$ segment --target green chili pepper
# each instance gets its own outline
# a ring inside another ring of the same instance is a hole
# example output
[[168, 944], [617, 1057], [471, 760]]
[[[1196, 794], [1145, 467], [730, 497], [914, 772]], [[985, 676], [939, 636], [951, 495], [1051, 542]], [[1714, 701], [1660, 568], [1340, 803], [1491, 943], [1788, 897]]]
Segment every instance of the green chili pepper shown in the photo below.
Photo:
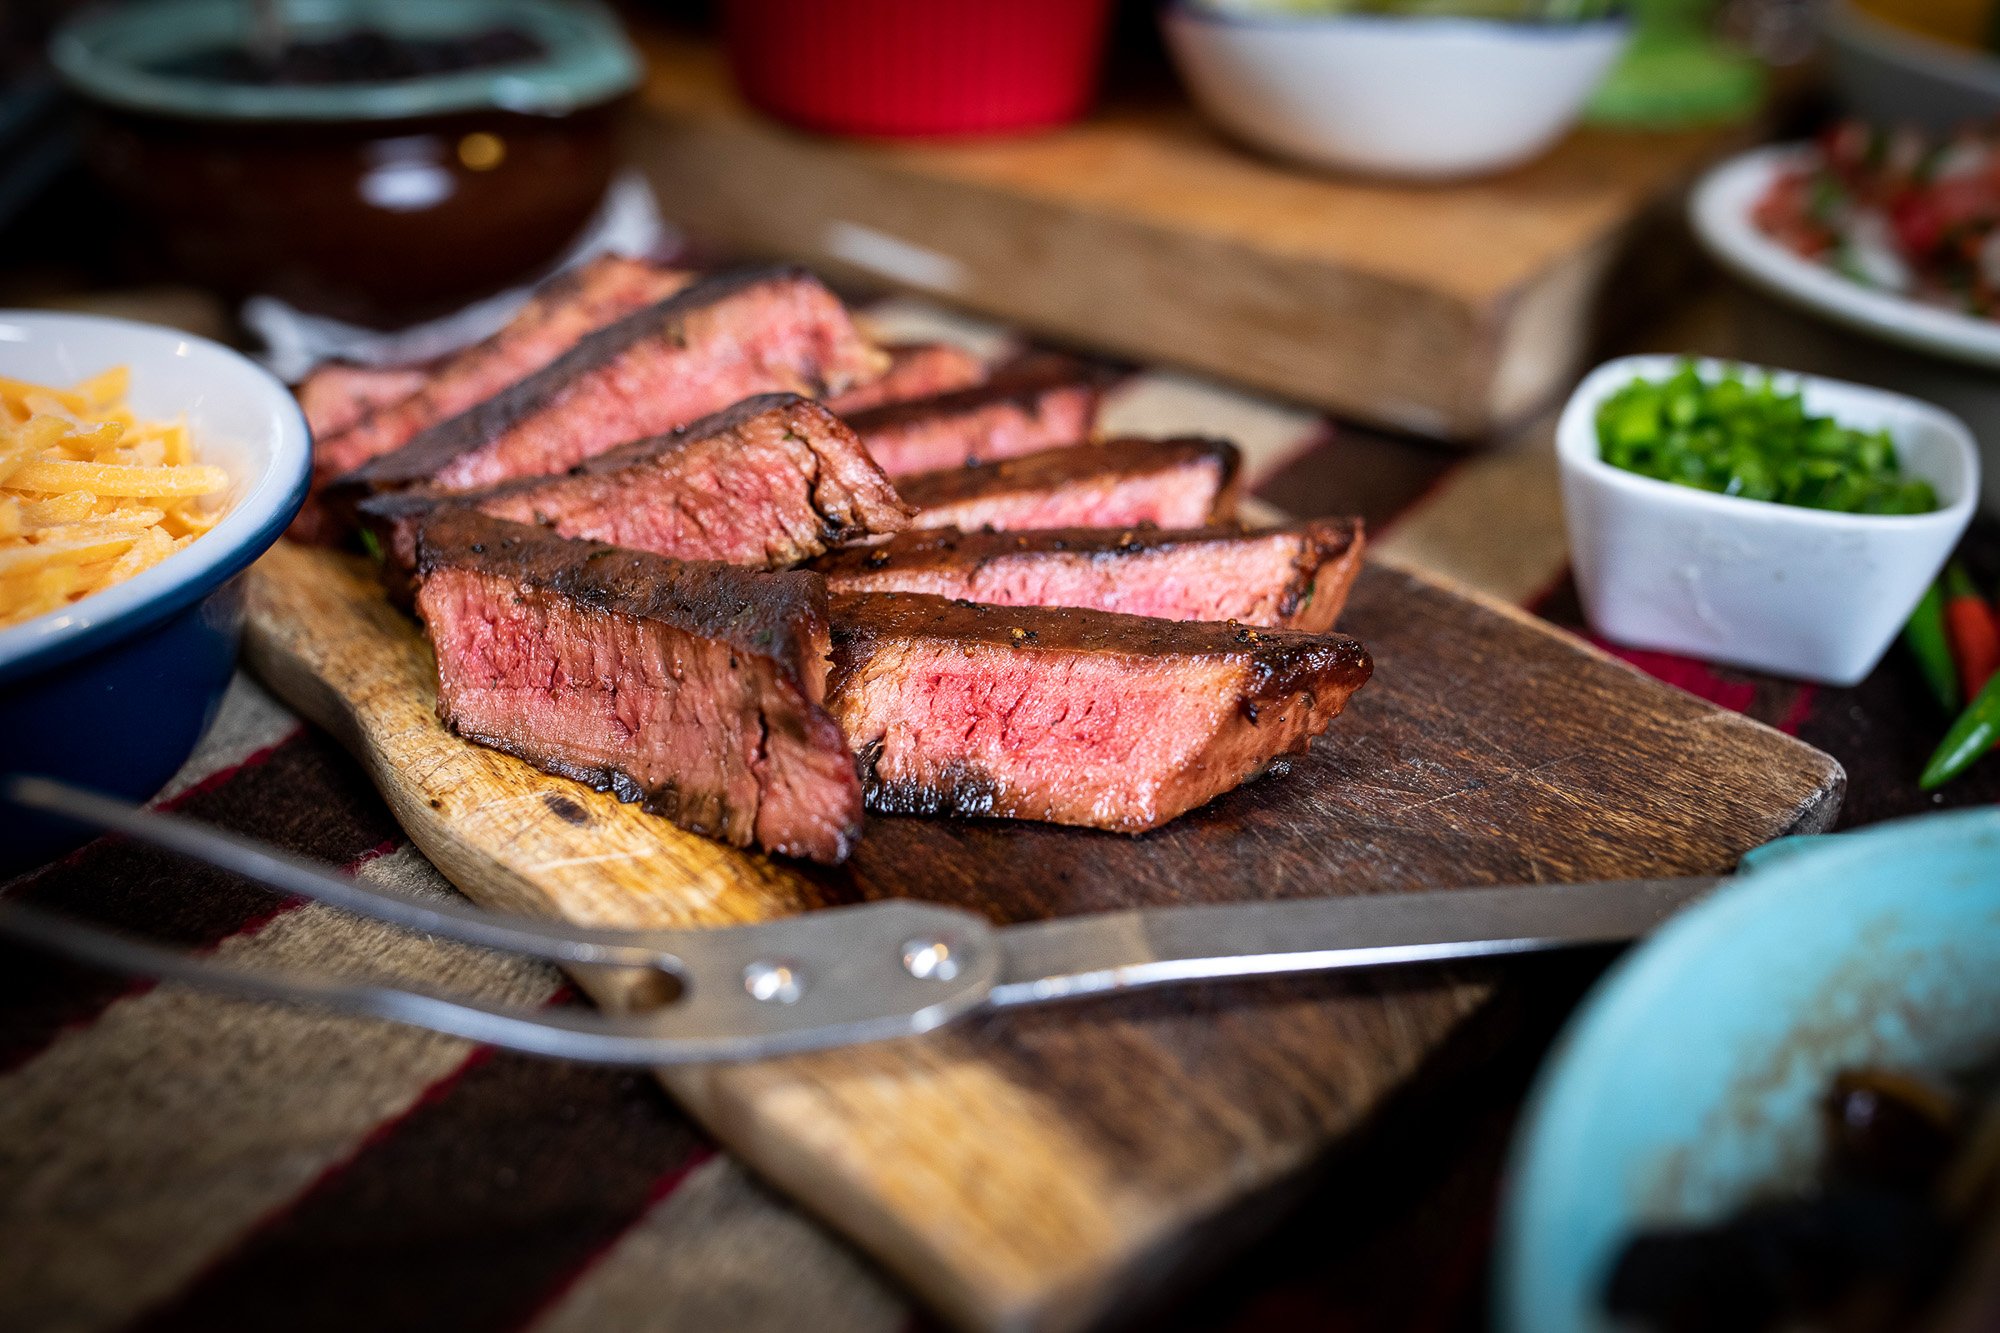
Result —
[[1941, 582], [1934, 582], [1917, 605], [1902, 633], [1903, 640], [1918, 663], [1926, 684], [1944, 711], [1949, 715], [1960, 707], [1960, 683], [1946, 628], [1944, 588]]
[[1996, 674], [1959, 716], [1931, 757], [1920, 778], [1920, 788], [1927, 792], [1937, 789], [1962, 773], [1990, 751], [2000, 739], [2000, 674]]
[[1689, 361], [1663, 382], [1636, 378], [1600, 403], [1595, 419], [1601, 457], [1612, 465], [1657, 479], [1726, 495], [1848, 513], [1907, 514], [1935, 511], [1938, 501], [1930, 483], [1903, 475], [1894, 442], [1886, 431], [1859, 432], [1827, 417], [1808, 416], [1800, 393], [1779, 391], [1769, 376], [1752, 385], [1735, 369], [1710, 382]]

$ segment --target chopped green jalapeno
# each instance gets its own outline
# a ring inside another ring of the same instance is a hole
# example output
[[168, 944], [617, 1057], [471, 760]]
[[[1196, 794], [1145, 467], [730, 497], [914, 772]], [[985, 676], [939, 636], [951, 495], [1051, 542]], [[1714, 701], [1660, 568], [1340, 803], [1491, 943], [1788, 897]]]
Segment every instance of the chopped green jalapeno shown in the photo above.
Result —
[[1705, 381], [1691, 362], [1663, 382], [1637, 378], [1605, 399], [1595, 414], [1601, 457], [1611, 465], [1656, 479], [1731, 496], [1832, 511], [1868, 514], [1919, 514], [1939, 508], [1932, 485], [1902, 473], [1895, 444], [1886, 430], [1866, 432], [1844, 427], [1831, 418], [1807, 415], [1800, 393], [1780, 390], [1769, 376], [1754, 384], [1733, 369], [1716, 381]]

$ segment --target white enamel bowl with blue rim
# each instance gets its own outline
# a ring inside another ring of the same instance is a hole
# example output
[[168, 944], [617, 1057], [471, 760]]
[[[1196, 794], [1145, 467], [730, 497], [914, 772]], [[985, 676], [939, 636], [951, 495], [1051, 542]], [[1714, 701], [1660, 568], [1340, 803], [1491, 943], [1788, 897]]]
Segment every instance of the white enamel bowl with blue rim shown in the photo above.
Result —
[[[213, 529], [147, 571], [59, 610], [0, 631], [0, 773], [40, 772], [138, 801], [153, 795], [185, 760], [210, 725], [232, 673], [244, 614], [242, 572], [277, 540], [303, 503], [309, 475], [310, 438], [302, 415], [287, 388], [256, 364], [218, 343], [166, 328], [101, 317], [44, 312], [0, 311], [0, 376], [63, 386], [120, 364], [131, 368], [130, 406], [141, 419], [186, 420], [198, 459], [228, 472], [227, 513]], [[78, 835], [0, 807], [0, 876], [45, 858]]]

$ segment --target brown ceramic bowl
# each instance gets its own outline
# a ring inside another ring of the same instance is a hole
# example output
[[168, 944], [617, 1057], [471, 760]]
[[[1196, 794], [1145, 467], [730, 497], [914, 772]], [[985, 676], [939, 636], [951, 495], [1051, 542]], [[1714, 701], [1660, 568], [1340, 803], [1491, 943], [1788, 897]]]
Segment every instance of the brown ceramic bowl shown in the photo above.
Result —
[[[244, 40], [242, 0], [151, 0], [78, 19], [57, 35], [51, 54], [72, 87], [93, 105], [86, 157], [116, 196], [152, 221], [171, 260], [188, 278], [231, 294], [269, 293], [318, 312], [388, 327], [447, 310], [519, 280], [556, 256], [598, 207], [616, 167], [614, 118], [638, 77], [638, 61], [609, 15], [592, 7], [535, 0], [417, 0], [367, 8], [369, 27], [432, 43], [502, 29], [528, 36], [539, 50], [501, 65], [365, 82], [268, 83], [235, 81], [211, 70], [188, 71], [203, 55]], [[322, 41], [354, 27], [352, 0], [316, 0], [289, 6], [300, 38]]]

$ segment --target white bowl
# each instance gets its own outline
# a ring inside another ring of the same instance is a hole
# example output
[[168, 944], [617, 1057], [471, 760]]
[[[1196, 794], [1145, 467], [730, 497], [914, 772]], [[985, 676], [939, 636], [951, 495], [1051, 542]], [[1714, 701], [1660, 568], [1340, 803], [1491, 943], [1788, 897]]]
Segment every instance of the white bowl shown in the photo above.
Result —
[[1175, 61], [1198, 103], [1219, 124], [1256, 147], [1318, 165], [1421, 179], [1442, 179], [1497, 172], [1538, 155], [1569, 128], [1626, 43], [1629, 28], [1621, 20], [1542, 24], [1439, 17], [1245, 15], [1221, 13], [1180, 0], [1164, 9], [1162, 21]]
[[0, 631], [0, 680], [27, 664], [48, 665], [118, 624], [149, 623], [164, 608], [181, 604], [244, 568], [280, 535], [301, 503], [310, 465], [310, 438], [296, 401], [282, 383], [248, 358], [218, 343], [173, 329], [114, 318], [40, 311], [0, 310], [0, 375], [39, 383], [68, 384], [119, 365], [131, 368], [128, 404], [141, 420], [186, 420], [198, 461], [220, 466], [230, 477], [225, 516], [206, 534], [150, 569], [62, 609]]
[[[1802, 389], [1807, 410], [1861, 430], [1889, 429], [1905, 472], [1931, 482], [1943, 507], [1924, 515], [1851, 515], [1720, 495], [1640, 476], [1602, 461], [1594, 423], [1598, 404], [1633, 378], [1664, 379], [1678, 370], [1680, 357], [1638, 355], [1609, 362], [1589, 374], [1565, 406], [1556, 436], [1573, 570], [1587, 618], [1601, 636], [1628, 646], [1661, 650], [1842, 686], [1858, 683], [1876, 665], [1961, 537], [1974, 509], [1979, 483], [1978, 457], [1964, 423], [1938, 408], [1901, 395], [1836, 381], [1776, 372], [1781, 387]], [[1721, 375], [1725, 362], [1697, 361], [1704, 377]]]
[[[131, 368], [130, 405], [141, 419], [186, 419], [197, 457], [228, 472], [227, 511], [214, 528], [151, 568], [117, 585], [0, 632], [0, 770], [55, 777], [132, 800], [147, 799], [180, 767], [210, 724], [234, 669], [245, 606], [243, 571], [279, 538], [305, 497], [310, 461], [309, 435], [291, 394], [268, 372], [224, 346], [170, 329], [84, 315], [0, 310], [0, 375], [60, 385], [121, 365]], [[0, 879], [82, 840], [76, 827], [0, 806]]]

